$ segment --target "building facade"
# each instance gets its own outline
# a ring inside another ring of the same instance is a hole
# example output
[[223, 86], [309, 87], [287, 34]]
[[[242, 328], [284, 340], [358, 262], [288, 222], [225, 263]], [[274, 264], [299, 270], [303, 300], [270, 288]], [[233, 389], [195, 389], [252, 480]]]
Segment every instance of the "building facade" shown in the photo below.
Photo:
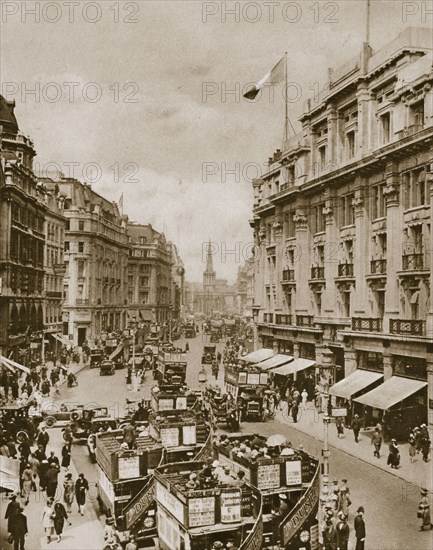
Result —
[[59, 190], [64, 196], [64, 214], [66, 218], [66, 229], [64, 243], [65, 276], [64, 283], [63, 334], [68, 337], [72, 344], [77, 345], [100, 338], [101, 334], [124, 329], [127, 325], [127, 275], [129, 247], [126, 229], [127, 217], [120, 214], [117, 204], [109, 201], [97, 193], [88, 185], [71, 178], [63, 178], [58, 182]]
[[44, 251], [45, 243], [44, 224], [46, 208], [44, 191], [37, 186], [37, 180], [33, 172], [33, 159], [36, 153], [32, 141], [20, 133], [14, 113], [15, 104], [0, 97], [0, 127], [1, 149], [0, 186], [0, 354], [27, 365], [33, 360], [37, 360], [44, 326]]
[[127, 230], [130, 248], [129, 252], [127, 278], [127, 295], [128, 311], [130, 318], [155, 323], [164, 323], [169, 321], [172, 315], [173, 307], [171, 292], [172, 278], [172, 247], [166, 240], [164, 234], [157, 231], [149, 224], [128, 223]]
[[433, 406], [433, 301], [431, 297], [433, 202], [433, 109], [432, 32], [426, 29], [406, 29], [390, 44], [375, 53], [365, 43], [359, 56], [329, 73], [330, 79], [321, 96], [309, 101], [301, 118], [302, 132], [292, 138], [283, 151], [279, 150], [269, 160], [269, 169], [262, 179], [254, 181], [254, 218], [251, 223], [255, 233], [255, 292], [253, 312], [257, 327], [258, 343], [279, 351], [314, 360], [321, 366], [330, 360], [337, 367], [328, 373], [328, 385], [361, 368], [382, 372], [385, 380], [395, 375], [428, 382], [428, 390], [417, 398], [431, 412]]

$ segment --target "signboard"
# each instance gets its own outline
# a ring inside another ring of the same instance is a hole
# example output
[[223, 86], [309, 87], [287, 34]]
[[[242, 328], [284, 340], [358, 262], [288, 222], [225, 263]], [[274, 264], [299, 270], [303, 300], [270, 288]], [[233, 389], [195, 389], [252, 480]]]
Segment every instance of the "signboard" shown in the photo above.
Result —
[[316, 472], [310, 487], [307, 490], [299, 501], [292, 510], [286, 522], [282, 527], [281, 532], [281, 541], [286, 546], [296, 535], [302, 528], [307, 530], [307, 524], [313, 520], [316, 517], [318, 509], [320, 492], [320, 486], [319, 467], [317, 467]]
[[315, 525], [311, 526], [310, 531], [310, 549], [313, 550], [319, 550], [319, 525], [317, 522]]
[[245, 372], [240, 372], [238, 377], [239, 383], [240, 384], [246, 384], [247, 382], [247, 373]]
[[267, 385], [268, 383], [268, 373], [261, 373], [260, 376], [260, 385]]
[[141, 490], [134, 498], [124, 510], [124, 514], [126, 522], [126, 528], [129, 529], [149, 507], [153, 503], [155, 499], [155, 486], [153, 477]]
[[128, 479], [140, 477], [140, 466], [139, 462], [140, 456], [120, 457], [119, 455], [118, 464], [119, 479]]
[[238, 488], [238, 490], [223, 490], [220, 495], [221, 513], [221, 523], [232, 523], [241, 521], [241, 492]]
[[174, 407], [178, 410], [186, 410], [187, 408], [187, 397], [177, 397], [176, 400], [176, 407]]
[[253, 385], [259, 385], [260, 383], [260, 373], [248, 373], [248, 384]]
[[188, 426], [183, 426], [182, 429], [183, 445], [195, 445], [196, 443], [196, 425], [190, 425]]
[[332, 408], [332, 412], [331, 416], [335, 418], [340, 417], [346, 417], [347, 415], [347, 408]]
[[185, 523], [184, 514], [184, 507], [182, 503], [163, 486], [160, 482], [156, 482], [156, 498], [158, 505], [164, 506], [179, 522], [183, 524]]
[[174, 447], [179, 446], [179, 428], [161, 428], [160, 433], [161, 442], [163, 447]]
[[235, 384], [238, 382], [238, 378], [235, 373], [227, 370], [225, 372], [225, 380], [228, 381], [229, 381]]
[[281, 486], [280, 481], [280, 464], [269, 464], [267, 465], [259, 465], [257, 472], [257, 486], [260, 490], [277, 488]]
[[174, 399], [166, 398], [161, 399], [161, 397], [158, 401], [158, 410], [173, 410]]
[[289, 486], [298, 485], [302, 484], [302, 467], [300, 459], [295, 461], [286, 461], [286, 485]]
[[189, 515], [189, 527], [196, 527], [200, 526], [213, 525], [215, 522], [215, 497], [204, 497], [202, 498], [195, 498], [189, 499], [188, 503]]
[[107, 476], [104, 473], [101, 468], [98, 468], [99, 471], [98, 482], [100, 489], [103, 490], [109, 500], [111, 504], [114, 504], [115, 500], [114, 490], [113, 485], [109, 480]]

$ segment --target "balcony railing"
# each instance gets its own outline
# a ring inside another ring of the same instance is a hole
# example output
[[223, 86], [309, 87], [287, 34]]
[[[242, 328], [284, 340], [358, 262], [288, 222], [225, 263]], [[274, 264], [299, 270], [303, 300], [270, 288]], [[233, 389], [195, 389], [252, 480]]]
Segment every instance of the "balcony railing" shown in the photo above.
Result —
[[324, 267], [314, 266], [311, 269], [311, 279], [324, 279], [325, 277], [324, 271]]
[[409, 136], [413, 135], [423, 130], [423, 125], [419, 124], [415, 124], [407, 127], [403, 129], [398, 132], [396, 132], [396, 135], [398, 139], [402, 139]]
[[90, 303], [89, 299], [76, 299], [76, 305], [79, 306], [85, 305], [89, 305]]
[[273, 313], [264, 313], [264, 322], [267, 323], [273, 323]]
[[306, 327], [314, 327], [314, 316], [310, 315], [296, 315], [296, 324], [297, 326]]
[[279, 325], [291, 325], [292, 323], [292, 316], [289, 314], [276, 314], [276, 324]]
[[386, 274], [387, 264], [387, 260], [385, 259], [378, 259], [374, 260], [371, 260], [370, 267], [371, 274]]
[[294, 270], [290, 269], [285, 269], [287, 270], [283, 270], [282, 275], [282, 281], [285, 282], [291, 282], [295, 280], [295, 275]]
[[408, 254], [402, 256], [402, 265], [403, 271], [411, 271], [422, 270], [424, 267], [423, 254]]
[[355, 331], [380, 332], [382, 331], [382, 318], [352, 318], [352, 330]]
[[354, 271], [354, 267], [353, 263], [344, 263], [338, 265], [338, 277], [353, 277]]
[[393, 334], [423, 336], [425, 335], [425, 321], [421, 320], [390, 319], [390, 332]]

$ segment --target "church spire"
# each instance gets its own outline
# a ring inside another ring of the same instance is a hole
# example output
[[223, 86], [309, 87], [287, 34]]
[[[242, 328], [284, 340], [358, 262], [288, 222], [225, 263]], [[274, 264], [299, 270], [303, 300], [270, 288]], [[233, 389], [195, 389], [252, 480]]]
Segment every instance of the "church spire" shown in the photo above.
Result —
[[208, 273], [213, 273], [213, 261], [211, 247], [211, 242], [209, 238], [209, 242], [207, 246], [207, 253], [206, 266], [206, 270], [204, 270]]

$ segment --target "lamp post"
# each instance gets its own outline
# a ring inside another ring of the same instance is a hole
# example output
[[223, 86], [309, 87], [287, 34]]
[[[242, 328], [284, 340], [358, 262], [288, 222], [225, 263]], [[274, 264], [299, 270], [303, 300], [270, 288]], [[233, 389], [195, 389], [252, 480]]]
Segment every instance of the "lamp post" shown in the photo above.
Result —
[[169, 342], [172, 342], [172, 304], [170, 304], [169, 307], [168, 312], [169, 310], [169, 317], [168, 321], [169, 323]]

